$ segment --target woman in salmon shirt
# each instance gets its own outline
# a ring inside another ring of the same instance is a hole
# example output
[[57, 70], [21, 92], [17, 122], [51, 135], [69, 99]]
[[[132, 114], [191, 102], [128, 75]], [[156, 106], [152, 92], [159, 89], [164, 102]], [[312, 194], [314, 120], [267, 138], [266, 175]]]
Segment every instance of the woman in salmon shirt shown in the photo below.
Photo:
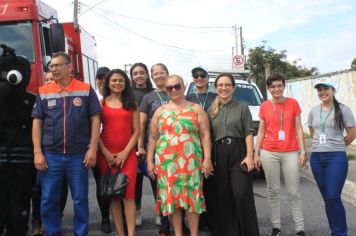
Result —
[[258, 170], [262, 164], [264, 170], [267, 184], [268, 198], [272, 228], [271, 236], [277, 236], [281, 235], [280, 202], [280, 175], [282, 170], [287, 190], [289, 202], [293, 217], [297, 236], [304, 236], [304, 220], [302, 208], [301, 195], [299, 190], [300, 168], [304, 166], [307, 160], [305, 150], [303, 131], [300, 114], [301, 110], [298, 103], [295, 99], [284, 97], [283, 94], [285, 87], [285, 79], [277, 73], [269, 77], [266, 82], [268, 90], [272, 96], [272, 99], [264, 102], [261, 106], [260, 111], [260, 121], [255, 150], [255, 165]]

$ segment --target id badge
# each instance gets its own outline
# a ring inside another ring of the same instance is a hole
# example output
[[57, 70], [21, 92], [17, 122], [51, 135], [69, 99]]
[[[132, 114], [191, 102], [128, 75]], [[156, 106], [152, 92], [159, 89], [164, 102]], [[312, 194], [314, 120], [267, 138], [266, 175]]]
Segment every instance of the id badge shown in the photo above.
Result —
[[285, 131], [281, 130], [279, 131], [278, 132], [278, 140], [285, 140]]
[[319, 140], [320, 144], [325, 144], [326, 142], [326, 136], [323, 132], [321, 135], [320, 133]]

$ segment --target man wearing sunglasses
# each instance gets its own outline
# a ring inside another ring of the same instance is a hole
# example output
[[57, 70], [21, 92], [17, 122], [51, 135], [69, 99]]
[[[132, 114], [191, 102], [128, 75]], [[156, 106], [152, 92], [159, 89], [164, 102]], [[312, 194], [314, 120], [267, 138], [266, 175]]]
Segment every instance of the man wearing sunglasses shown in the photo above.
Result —
[[[209, 74], [207, 70], [200, 66], [199, 66], [192, 69], [191, 73], [192, 73], [193, 82], [195, 85], [194, 93], [187, 94], [186, 99], [197, 104], [200, 104], [206, 112], [207, 112], [215, 98], [216, 94], [208, 91], [209, 83]], [[203, 187], [204, 195], [206, 200], [206, 204], [207, 210], [213, 211], [214, 198], [215, 199], [212, 193], [214, 193], [214, 185], [213, 180], [214, 182], [212, 175], [207, 179], [203, 179]], [[208, 229], [212, 229], [211, 222], [209, 222], [208, 216], [205, 211], [200, 215], [199, 226], [200, 231], [207, 231]], [[208, 188], [209, 195], [206, 194]]]
[[210, 107], [216, 96], [216, 94], [214, 93], [208, 92], [209, 82], [209, 75], [207, 70], [200, 66], [193, 68], [191, 72], [192, 74], [193, 81], [195, 85], [195, 88], [194, 93], [191, 93], [186, 96], [187, 100], [201, 105], [205, 111], [207, 111], [209, 107]]

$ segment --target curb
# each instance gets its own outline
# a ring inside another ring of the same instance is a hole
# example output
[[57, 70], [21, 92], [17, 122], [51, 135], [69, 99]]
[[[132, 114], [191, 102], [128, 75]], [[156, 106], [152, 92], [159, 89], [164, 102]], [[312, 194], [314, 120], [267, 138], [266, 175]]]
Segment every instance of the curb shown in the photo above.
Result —
[[[345, 182], [342, 193], [342, 199], [350, 203], [354, 206], [356, 207], [356, 183], [347, 179]], [[308, 162], [305, 167], [302, 168], [301, 171], [302, 176], [315, 183], [315, 180], [311, 171], [311, 168], [309, 162]]]

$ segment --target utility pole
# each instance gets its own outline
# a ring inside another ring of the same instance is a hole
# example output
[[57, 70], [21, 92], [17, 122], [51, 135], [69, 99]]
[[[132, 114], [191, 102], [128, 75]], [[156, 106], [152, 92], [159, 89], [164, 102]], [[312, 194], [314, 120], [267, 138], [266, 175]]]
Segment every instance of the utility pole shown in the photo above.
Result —
[[237, 27], [237, 25], [234, 25], [233, 27], [235, 39], [235, 55], [240, 55], [244, 56], [243, 40], [242, 33], [242, 27]]
[[[235, 54], [234, 49], [234, 47], [231, 48], [232, 52], [231, 50], [232, 55], [231, 53], [231, 58], [234, 58]], [[231, 68], [233, 69], [234, 68], [234, 64], [232, 59], [231, 64]]]
[[131, 68], [132, 64], [128, 63], [130, 64], [124, 64], [124, 69], [127, 74], [129, 74], [129, 69], [126, 68]]
[[74, 12], [73, 17], [74, 29], [77, 33], [79, 29], [78, 19], [79, 5], [78, 0], [74, 0]]
[[244, 70], [245, 64], [245, 59], [242, 39], [242, 27], [237, 27], [237, 25], [234, 25], [233, 27], [235, 39], [235, 50], [233, 57], [233, 61], [232, 66], [233, 64], [233, 69], [236, 68], [234, 69]]
[[241, 55], [244, 56], [244, 47], [243, 42], [242, 31], [242, 27], [241, 26], [239, 27], [240, 31], [240, 41], [241, 51]]
[[239, 49], [238, 51], [239, 45], [238, 39], [239, 41], [238, 34], [238, 29], [237, 25], [234, 25], [233, 28], [234, 28], [235, 38], [235, 55], [239, 55]]

